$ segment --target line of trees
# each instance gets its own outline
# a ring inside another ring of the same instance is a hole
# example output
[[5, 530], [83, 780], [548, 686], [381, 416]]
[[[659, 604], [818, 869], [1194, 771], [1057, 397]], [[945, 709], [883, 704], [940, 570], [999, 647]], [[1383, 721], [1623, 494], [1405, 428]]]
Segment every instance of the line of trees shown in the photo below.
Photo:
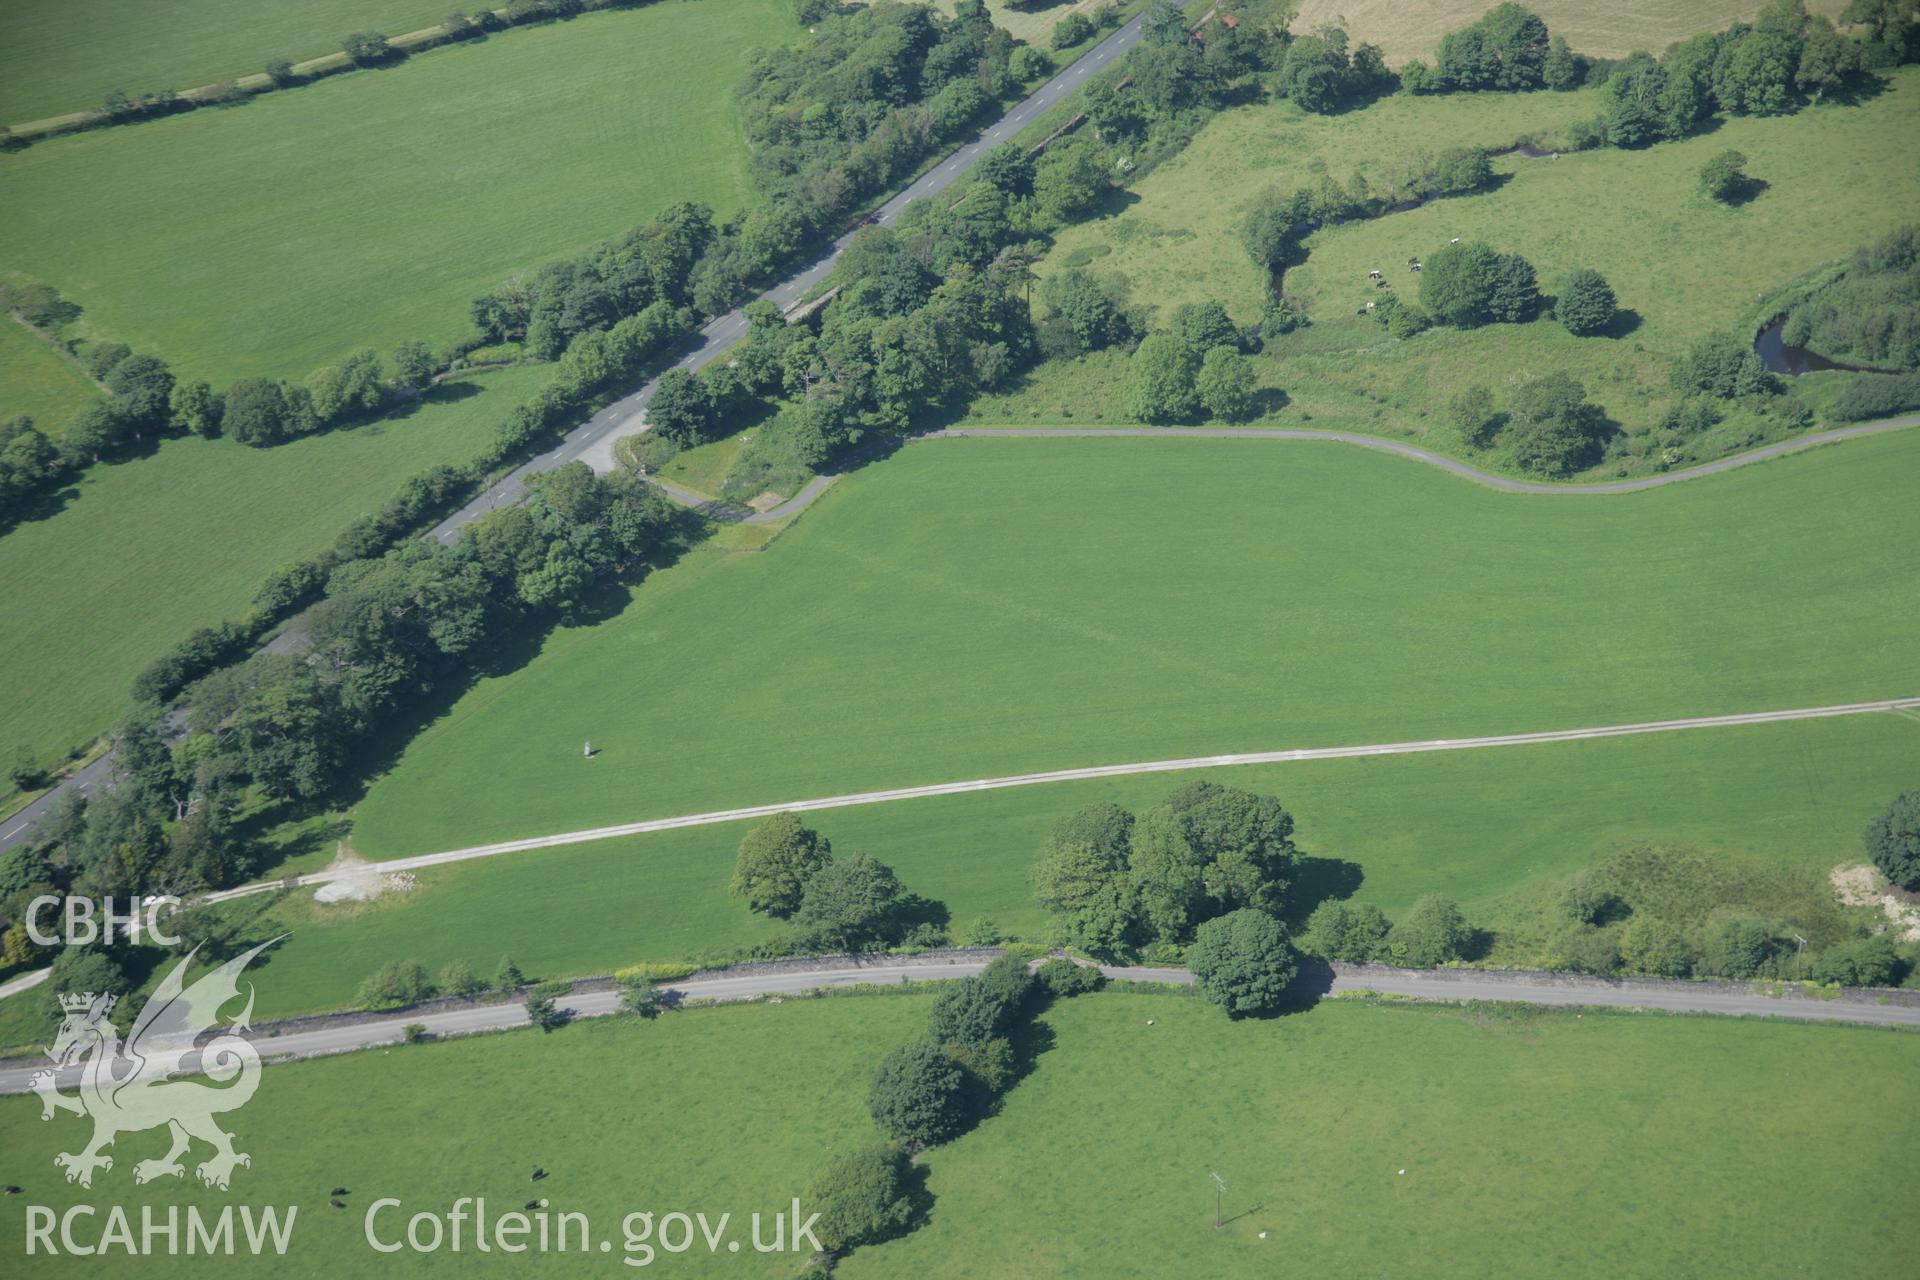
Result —
[[1617, 146], [1634, 146], [1695, 133], [1712, 112], [1766, 115], [1792, 112], [1806, 103], [1855, 90], [1865, 72], [1914, 60], [1920, 53], [1920, 40], [1914, 36], [1915, 0], [1856, 0], [1840, 19], [1856, 29], [1844, 36], [1825, 15], [1808, 15], [1802, 0], [1771, 0], [1754, 20], [1678, 42], [1659, 58], [1640, 52], [1621, 60], [1589, 59], [1576, 53], [1535, 14], [1515, 3], [1499, 4], [1472, 25], [1442, 37], [1432, 66], [1415, 59], [1401, 69], [1400, 84], [1408, 92], [1565, 90], [1603, 81], [1607, 87], [1607, 107], [1591, 136]]
[[1125, 390], [1127, 415], [1148, 422], [1191, 421], [1203, 416], [1232, 421], [1250, 417], [1256, 405], [1255, 370], [1246, 352], [1259, 349], [1259, 335], [1237, 329], [1218, 300], [1184, 304], [1173, 312], [1169, 330], [1150, 333], [1140, 341], [1129, 360]]
[[[1908, 943], [1836, 907], [1824, 879], [1807, 885], [1692, 851], [1644, 847], [1618, 853], [1559, 882], [1538, 905], [1538, 919], [1516, 918], [1512, 939], [1499, 942], [1520, 967], [1536, 967], [1608, 976], [1789, 980], [1857, 987], [1912, 985], [1920, 971], [1920, 944]], [[1396, 922], [1372, 904], [1328, 900], [1315, 909], [1298, 938], [1300, 950], [1330, 960], [1427, 968], [1477, 957], [1495, 940], [1469, 923], [1455, 902], [1428, 894]], [[1897, 796], [1862, 837], [1868, 854], [1896, 885], [1920, 885], [1920, 791]]]
[[883, 3], [820, 16], [813, 40], [800, 45], [754, 51], [736, 98], [752, 154], [751, 175], [765, 199], [725, 227], [695, 268], [690, 282], [696, 307], [716, 315], [748, 295], [752, 287], [846, 224], [864, 201], [892, 186], [942, 143], [962, 135], [1002, 100], [1052, 69], [1049, 60], [996, 27], [981, 0], [959, 0], [950, 18], [931, 6]]
[[179, 381], [164, 360], [116, 342], [79, 343], [65, 338], [63, 329], [80, 311], [49, 285], [1, 288], [0, 303], [78, 360], [106, 394], [89, 403], [51, 437], [30, 418], [19, 417], [0, 427], [0, 527], [31, 511], [34, 502], [90, 464], [128, 459], [166, 435], [226, 436], [260, 448], [371, 417], [425, 388], [456, 353], [433, 354], [422, 342], [402, 342], [393, 353], [392, 373], [373, 350], [361, 349], [295, 383], [258, 378], [238, 379], [222, 394], [203, 381]]
[[1432, 67], [1417, 59], [1407, 63], [1400, 72], [1401, 87], [1412, 93], [1432, 94], [1459, 91], [1530, 91], [1544, 88], [1562, 90], [1578, 87], [1587, 75], [1588, 63], [1570, 50], [1564, 38], [1551, 37], [1544, 20], [1515, 3], [1501, 3], [1467, 28], [1442, 36]]
[[1258, 194], [1241, 222], [1241, 244], [1251, 259], [1266, 272], [1296, 263], [1304, 257], [1300, 242], [1318, 227], [1381, 216], [1416, 202], [1483, 191], [1493, 183], [1491, 153], [1480, 147], [1460, 146], [1433, 153], [1419, 151], [1387, 164], [1355, 169], [1345, 184], [1325, 173], [1312, 185], [1291, 190], [1270, 186]]
[[671, 205], [654, 218], [571, 259], [551, 263], [531, 273], [517, 273], [473, 300], [468, 312], [478, 335], [486, 343], [522, 343], [528, 355], [541, 360], [558, 359], [581, 333], [607, 329], [660, 303], [675, 312], [694, 304], [689, 278], [717, 235], [712, 210], [703, 204], [683, 202]]
[[108, 92], [98, 110], [31, 137], [23, 137], [0, 125], [0, 150], [17, 149], [40, 137], [117, 124], [131, 123], [204, 107], [230, 105], [251, 95], [306, 83], [349, 69], [389, 65], [419, 51], [445, 43], [478, 38], [516, 26], [569, 18], [588, 11], [639, 7], [653, 0], [511, 0], [501, 9], [482, 8], [470, 14], [453, 10], [437, 28], [425, 29], [402, 48], [381, 31], [353, 31], [340, 38], [340, 51], [345, 63], [329, 63], [320, 58], [298, 73], [291, 58], [271, 57], [262, 67], [268, 83], [245, 90], [232, 78], [188, 92], [168, 88], [129, 92], [123, 88]]
[[1096, 989], [1104, 982], [1100, 972], [1057, 957], [1031, 973], [1025, 958], [1007, 953], [994, 959], [980, 975], [944, 984], [930, 1006], [925, 1036], [891, 1051], [877, 1064], [868, 1089], [868, 1109], [884, 1139], [831, 1159], [813, 1181], [808, 1203], [820, 1209], [818, 1236], [826, 1256], [815, 1263], [825, 1274], [852, 1249], [904, 1235], [924, 1220], [929, 1203], [919, 1153], [957, 1137], [992, 1112], [1001, 1096], [1032, 1068], [1033, 1049], [1025, 1032], [1048, 1002]]
[[1059, 819], [1029, 872], [1038, 903], [1053, 916], [1053, 940], [1107, 960], [1178, 961], [1203, 923], [1244, 907], [1279, 916], [1295, 870], [1292, 817], [1274, 798], [1202, 781], [1181, 788], [1138, 817], [1113, 803], [1094, 805]]
[[189, 736], [179, 750], [275, 799], [312, 802], [342, 779], [353, 750], [411, 701], [447, 679], [457, 679], [501, 635], [531, 621], [568, 613], [583, 605], [597, 582], [642, 566], [664, 549], [675, 526], [671, 508], [655, 491], [625, 476], [598, 477], [577, 462], [531, 478], [528, 502], [477, 520], [451, 548], [416, 540], [378, 559], [352, 560], [331, 571], [324, 594], [312, 611], [305, 649], [289, 653], [257, 653], [240, 665], [217, 671], [190, 688]]
[[729, 892], [756, 911], [789, 923], [790, 934], [763, 944], [761, 949], [773, 954], [855, 953], [897, 946], [924, 947], [945, 945], [945, 908], [908, 892], [890, 867], [862, 854], [834, 858], [830, 841], [787, 812], [765, 820], [743, 838]]
[[[52, 869], [59, 891], [91, 897], [197, 892], [232, 884], [258, 868], [258, 854], [233, 821], [250, 793], [299, 805], [315, 802], [346, 776], [358, 747], [441, 682], [460, 679], [506, 632], [578, 609], [598, 582], [641, 568], [665, 551], [676, 536], [677, 514], [657, 492], [628, 476], [597, 477], [577, 463], [532, 478], [530, 500], [475, 522], [451, 548], [414, 539], [383, 556], [340, 561], [328, 572], [303, 645], [286, 652], [255, 652], [239, 665], [220, 667], [191, 684], [185, 738], [169, 745], [174, 730], [158, 707], [136, 717], [115, 734], [112, 779], [91, 797], [73, 792], [35, 830], [27, 856]], [[216, 627], [141, 679], [154, 696], [192, 674], [191, 667], [228, 658], [242, 635]]]
[[1794, 113], [1810, 102], [1854, 91], [1869, 68], [1887, 65], [1884, 46], [1867, 27], [1855, 36], [1841, 36], [1824, 15], [1809, 16], [1801, 0], [1770, 0], [1753, 23], [1737, 23], [1723, 31], [1697, 35], [1672, 46], [1660, 59], [1639, 52], [1612, 69], [1606, 80], [1606, 102], [1601, 122], [1607, 144], [1631, 148], [1698, 132], [1716, 111], [1732, 115], [1777, 115]]

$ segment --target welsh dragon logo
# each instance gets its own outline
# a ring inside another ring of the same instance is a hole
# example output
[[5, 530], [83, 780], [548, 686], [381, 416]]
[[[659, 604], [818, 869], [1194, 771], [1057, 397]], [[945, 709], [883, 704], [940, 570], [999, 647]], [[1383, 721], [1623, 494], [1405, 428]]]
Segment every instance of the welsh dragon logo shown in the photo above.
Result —
[[[204, 1184], [226, 1190], [236, 1165], [250, 1165], [250, 1157], [233, 1147], [233, 1136], [220, 1127], [214, 1116], [243, 1107], [256, 1090], [261, 1069], [259, 1053], [241, 1033], [249, 1027], [254, 995], [249, 983], [246, 1006], [228, 1026], [218, 1025], [220, 1010], [239, 995], [238, 978], [249, 962], [277, 938], [235, 957], [187, 986], [182, 979], [193, 952], [176, 964], [144, 1006], [123, 1046], [110, 1015], [117, 996], [65, 993], [60, 998], [64, 1021], [48, 1053], [58, 1069], [71, 1069], [86, 1059], [75, 1096], [58, 1091], [56, 1069], [37, 1071], [30, 1084], [43, 1100], [43, 1121], [59, 1110], [93, 1118], [93, 1139], [80, 1152], [55, 1155], [68, 1180], [90, 1188], [95, 1170], [111, 1170], [114, 1160], [103, 1152], [120, 1133], [167, 1126], [172, 1146], [163, 1158], [140, 1160], [134, 1167], [135, 1183], [184, 1175], [181, 1159], [196, 1138], [212, 1146], [215, 1153], [195, 1170]], [[199, 1072], [215, 1083], [172, 1078], [184, 1070], [187, 1057], [197, 1055]], [[196, 1041], [211, 1030], [216, 1036], [196, 1049]]]

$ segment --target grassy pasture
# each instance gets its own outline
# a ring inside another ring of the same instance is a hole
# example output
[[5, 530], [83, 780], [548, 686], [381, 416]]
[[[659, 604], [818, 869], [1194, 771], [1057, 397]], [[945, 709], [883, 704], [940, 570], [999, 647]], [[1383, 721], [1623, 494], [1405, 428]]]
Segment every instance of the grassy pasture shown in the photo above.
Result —
[[[1909, 627], [1920, 519], [1903, 479], [1920, 453], [1920, 435], [1903, 432], [1646, 494], [1603, 499], [1500, 495], [1425, 466], [1339, 445], [1221, 440], [966, 440], [918, 444], [844, 479], [764, 553], [721, 561], [698, 555], [646, 582], [613, 620], [554, 632], [520, 670], [484, 681], [432, 718], [359, 805], [356, 843], [377, 858], [704, 809], [1045, 768], [1245, 750], [1479, 734], [1890, 697], [1914, 692]], [[589, 736], [603, 754], [583, 763], [578, 743]]]
[[[1669, 363], [1704, 330], [1739, 327], [1760, 295], [1896, 225], [1920, 197], [1920, 171], [1910, 161], [1904, 139], [1920, 126], [1920, 72], [1906, 68], [1879, 97], [1858, 106], [1828, 104], [1785, 119], [1732, 119], [1710, 134], [1637, 152], [1606, 150], [1548, 159], [1503, 158], [1499, 190], [1322, 231], [1310, 238], [1308, 261], [1288, 272], [1286, 287], [1314, 323], [1269, 345], [1261, 383], [1285, 390], [1269, 420], [1368, 431], [1471, 455], [1436, 410], [1462, 384], [1485, 381], [1495, 389], [1554, 369], [1572, 372], [1629, 436], [1652, 429], [1670, 402]], [[1310, 183], [1322, 166], [1343, 181], [1351, 168], [1461, 141], [1501, 144], [1524, 132], [1545, 133], [1597, 109], [1597, 97], [1585, 93], [1389, 99], [1351, 115], [1315, 119], [1283, 103], [1227, 113], [1213, 122], [1184, 154], [1144, 180], [1123, 211], [1064, 233], [1041, 271], [1079, 263], [1131, 277], [1134, 298], [1156, 304], [1163, 319], [1179, 303], [1217, 296], [1243, 323], [1257, 318], [1266, 286], [1237, 245], [1244, 205], [1262, 186]], [[1379, 295], [1366, 276], [1377, 267], [1406, 299], [1418, 298], [1407, 258], [1429, 255], [1454, 237], [1480, 238], [1532, 260], [1547, 294], [1576, 266], [1600, 269], [1633, 316], [1616, 336], [1576, 340], [1550, 319], [1471, 330], [1437, 329], [1402, 343], [1357, 310]], [[1104, 353], [1040, 369], [1010, 391], [975, 402], [971, 419], [1025, 423], [1120, 417], [1124, 359]], [[1697, 192], [1696, 173], [1707, 158], [1728, 146], [1741, 150], [1771, 187], [1749, 205], [1726, 209]], [[1751, 421], [1742, 417], [1688, 443], [1689, 458], [1710, 458], [1746, 444]], [[1234, 193], [1196, 201], [1192, 192]]]
[[[1328, 894], [1378, 903], [1392, 915], [1429, 891], [1455, 897], [1478, 926], [1503, 928], [1540, 893], [1607, 854], [1647, 843], [1692, 848], [1816, 880], [1840, 861], [1860, 858], [1859, 832], [1891, 796], [1920, 777], [1920, 725], [1887, 716], [1467, 753], [1267, 766], [1058, 785], [834, 811], [807, 818], [843, 852], [864, 852], [893, 866], [910, 890], [946, 904], [957, 927], [985, 917], [1010, 934], [1043, 939], [1048, 923], [1033, 901], [1026, 870], [1056, 816], [1107, 799], [1138, 812], [1198, 776], [1277, 795], [1295, 816], [1303, 857], [1295, 898], [1304, 909]], [[386, 956], [416, 959], [434, 973], [457, 958], [490, 975], [504, 951], [535, 976], [603, 973], [640, 960], [680, 959], [754, 944], [778, 928], [727, 896], [726, 887], [746, 824], [731, 824], [505, 856], [423, 871], [413, 891], [369, 904], [319, 906], [307, 891], [275, 903], [258, 898], [233, 906], [262, 938], [290, 932], [259, 995], [266, 1018], [352, 1005], [357, 985]], [[45, 1032], [30, 1006], [0, 1001], [0, 1046], [29, 1044]], [[279, 872], [323, 866], [333, 855], [332, 839], [319, 832]]]
[[[871, 1063], [921, 1029], [928, 999], [882, 997], [684, 1011], [655, 1022], [593, 1019], [547, 1037], [531, 1031], [270, 1067], [250, 1105], [225, 1121], [253, 1164], [237, 1171], [229, 1194], [200, 1187], [189, 1165], [184, 1183], [165, 1179], [136, 1188], [131, 1165], [164, 1152], [165, 1131], [123, 1134], [113, 1148], [114, 1168], [97, 1176], [91, 1192], [64, 1183], [51, 1158], [85, 1139], [81, 1120], [42, 1124], [37, 1098], [0, 1099], [0, 1176], [28, 1190], [0, 1220], [0, 1247], [16, 1258], [24, 1251], [22, 1200], [63, 1209], [74, 1203], [125, 1204], [139, 1223], [138, 1204], [196, 1206], [215, 1215], [226, 1203], [299, 1207], [293, 1239], [284, 1259], [146, 1257], [140, 1269], [162, 1276], [247, 1275], [267, 1267], [277, 1277], [623, 1274], [621, 1219], [634, 1211], [733, 1213], [732, 1238], [750, 1242], [749, 1214], [786, 1211], [830, 1153], [873, 1136], [863, 1097]], [[610, 1239], [613, 1253], [477, 1254], [469, 1222], [462, 1252], [376, 1254], [363, 1237], [363, 1216], [376, 1199], [395, 1196], [406, 1205], [377, 1219], [380, 1230], [424, 1209], [444, 1214], [460, 1196], [485, 1196], [489, 1217], [515, 1210], [535, 1193], [551, 1200], [551, 1212], [587, 1212], [595, 1240]], [[792, 1277], [799, 1265], [792, 1253], [762, 1256], [744, 1242], [739, 1254], [656, 1254], [658, 1269], [677, 1274]], [[100, 1259], [35, 1258], [35, 1275], [97, 1275]], [[329, 1208], [327, 1191], [338, 1184], [350, 1188], [351, 1213]], [[550, 1176], [531, 1187], [528, 1172], [537, 1164]], [[269, 969], [259, 969], [260, 991], [272, 985]]]
[[[1551, 34], [1564, 36], [1575, 51], [1595, 57], [1621, 57], [1639, 49], [1659, 54], [1666, 46], [1700, 32], [1718, 30], [1755, 16], [1764, 5], [1756, 0], [1530, 0], [1525, 6], [1545, 20]], [[1431, 63], [1442, 35], [1471, 25], [1498, 1], [1494, 0], [1301, 0], [1291, 30], [1302, 34], [1328, 23], [1343, 24], [1354, 42], [1369, 41], [1381, 46], [1388, 62], [1396, 67], [1415, 57]], [[1837, 19], [1847, 0], [1808, 0], [1807, 10]]]
[[[1233, 1023], [1196, 998], [1113, 992], [1057, 1004], [1041, 1016], [1051, 1042], [994, 1118], [926, 1158], [931, 1218], [912, 1236], [853, 1255], [847, 1276], [1163, 1276], [1170, 1268], [1234, 1276], [1430, 1273], [1625, 1274], [1808, 1272], [1845, 1277], [1891, 1274], [1916, 1243], [1914, 1225], [1859, 1192], [1860, 1170], [1897, 1167], [1916, 1130], [1897, 1102], [1915, 1069], [1920, 1039], [1892, 1031], [1703, 1019], [1384, 1007], [1335, 1002], [1277, 1020]], [[546, 1037], [527, 1032], [270, 1067], [253, 1102], [228, 1121], [252, 1159], [226, 1194], [164, 1180], [136, 1188], [127, 1166], [159, 1150], [160, 1133], [124, 1134], [91, 1193], [61, 1182], [50, 1161], [86, 1131], [73, 1116], [42, 1124], [35, 1098], [0, 1099], [1, 1174], [58, 1212], [82, 1202], [138, 1205], [299, 1205], [292, 1246], [273, 1268], [281, 1275], [605, 1274], [622, 1254], [621, 1220], [632, 1211], [731, 1213], [733, 1238], [748, 1239], [748, 1215], [786, 1207], [830, 1154], [871, 1137], [863, 1086], [875, 1060], [922, 1028], [928, 998], [902, 995], [684, 1011], [653, 1022], [592, 1020]], [[481, 1194], [495, 1216], [538, 1192], [554, 1211], [582, 1211], [612, 1253], [482, 1254], [375, 1254], [363, 1239], [363, 1215], [378, 1197], [401, 1200], [380, 1227]], [[654, 1257], [676, 1274], [791, 1276], [795, 1259], [720, 1248]], [[244, 1273], [258, 1262], [154, 1257], [142, 1265], [156, 1276]], [[1213, 1231], [1208, 1168], [1227, 1176], [1229, 1226]], [[99, 1260], [40, 1259], [36, 1275], [91, 1274]], [[0, 1248], [23, 1250], [23, 1212], [0, 1218]], [[1099, 1152], [1098, 1170], [1068, 1168], [1061, 1152]], [[349, 1213], [326, 1206], [333, 1185], [349, 1187]], [[536, 1190], [526, 1180], [536, 1163], [550, 1174]]]
[[0, 540], [0, 572], [14, 606], [0, 612], [0, 652], [7, 654], [0, 686], [0, 751], [26, 745], [49, 760], [84, 743], [130, 708], [129, 683], [142, 668], [196, 627], [244, 612], [255, 589], [273, 569], [324, 548], [343, 525], [387, 502], [404, 479], [437, 462], [458, 462], [480, 451], [497, 420], [550, 376], [544, 369], [517, 369], [454, 385], [407, 415], [257, 451], [227, 440], [169, 439], [150, 457], [88, 470], [56, 515], [19, 525]]
[[261, 72], [269, 60], [282, 57], [295, 62], [338, 50], [344, 34], [379, 29], [392, 37], [438, 23], [448, 12], [446, 4], [428, 0], [305, 0], [298, 4], [262, 4], [248, 0], [194, 0], [186, 4], [155, 4], [145, 0], [13, 0], [0, 11], [0, 47], [6, 50], [0, 82], [0, 122], [12, 124], [95, 107], [115, 89], [134, 93], [164, 88], [181, 90]]
[[[1239, 229], [1247, 208], [1265, 187], [1310, 186], [1325, 172], [1344, 183], [1354, 169], [1373, 169], [1415, 154], [1461, 144], [1504, 148], [1526, 133], [1546, 134], [1601, 110], [1597, 90], [1564, 94], [1469, 94], [1416, 98], [1397, 95], [1360, 110], [1329, 116], [1312, 115], [1284, 102], [1233, 109], [1214, 116], [1185, 150], [1130, 188], [1111, 215], [1066, 227], [1036, 272], [1044, 277], [1079, 261], [1098, 272], [1122, 271], [1132, 280], [1134, 300], [1158, 306], [1161, 323], [1180, 303], [1218, 297], [1242, 324], [1258, 319], [1267, 292], [1264, 279], [1241, 247]], [[1441, 203], [1444, 210], [1465, 201]]]
[[22, 414], [33, 417], [41, 430], [51, 435], [99, 393], [85, 375], [42, 338], [8, 316], [0, 315], [0, 423]]
[[466, 332], [468, 299], [516, 269], [536, 267], [646, 219], [672, 200], [704, 200], [726, 217], [751, 196], [730, 95], [747, 47], [784, 38], [792, 23], [785, 0], [705, 0], [589, 14], [570, 22], [516, 30], [501, 38], [428, 51], [389, 71], [342, 76], [240, 105], [49, 141], [3, 159], [6, 236], [0, 267], [50, 282], [88, 311], [84, 324], [218, 384], [245, 375], [300, 376], [362, 344], [386, 351], [402, 339], [448, 342]]
[[[1055, 1043], [994, 1119], [929, 1157], [933, 1220], [917, 1233], [850, 1258], [845, 1277], [1165, 1276], [1174, 1258], [1180, 1273], [1211, 1276], [1812, 1274], [1870, 1278], [1899, 1268], [1920, 1239], [1913, 1223], [1861, 1194], [1860, 1171], [1897, 1159], [1920, 1131], [1899, 1103], [1920, 1057], [1920, 1039], [1902, 1033], [1630, 1015], [1517, 1014], [1336, 1004], [1268, 1022], [1231, 1024], [1200, 1000], [1116, 994], [1070, 1000], [1045, 1014]], [[1210, 1169], [1226, 1177], [1225, 1229], [1213, 1231]], [[1098, 1153], [1078, 1168], [1064, 1154]]]
[[[1920, 201], [1920, 175], [1907, 140], [1920, 126], [1920, 73], [1909, 68], [1885, 95], [1861, 106], [1822, 106], [1790, 119], [1733, 119], [1711, 134], [1634, 153], [1607, 150], [1547, 160], [1511, 158], [1502, 164], [1513, 180], [1493, 195], [1445, 202], [1316, 235], [1307, 264], [1289, 273], [1288, 288], [1304, 300], [1316, 323], [1277, 344], [1282, 374], [1300, 387], [1299, 405], [1319, 416], [1368, 413], [1365, 391], [1380, 396], [1393, 416], [1418, 415], [1470, 380], [1503, 384], [1560, 368], [1585, 381], [1589, 395], [1630, 431], [1653, 426], [1670, 400], [1669, 362], [1707, 330], [1736, 328], [1759, 295], [1890, 230]], [[1418, 291], [1404, 259], [1431, 254], [1454, 236], [1483, 240], [1532, 260], [1547, 293], [1578, 266], [1598, 268], [1640, 323], [1620, 337], [1575, 339], [1549, 318], [1528, 325], [1433, 331], [1408, 342], [1385, 341], [1379, 324], [1353, 313], [1375, 294], [1365, 275], [1378, 266], [1408, 298]], [[1772, 184], [1755, 202], [1729, 210], [1697, 191], [1696, 173], [1711, 156], [1729, 147], [1749, 156], [1749, 170]], [[1432, 419], [1418, 424], [1444, 437], [1447, 430]]]

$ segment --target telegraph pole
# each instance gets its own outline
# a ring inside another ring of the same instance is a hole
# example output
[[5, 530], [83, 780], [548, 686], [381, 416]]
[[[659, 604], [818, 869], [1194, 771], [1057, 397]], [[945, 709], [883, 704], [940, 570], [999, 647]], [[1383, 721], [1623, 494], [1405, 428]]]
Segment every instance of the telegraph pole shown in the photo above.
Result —
[[1211, 1172], [1210, 1177], [1214, 1187], [1216, 1199], [1216, 1209], [1214, 1227], [1218, 1231], [1222, 1226], [1222, 1198], [1227, 1187], [1225, 1181], [1221, 1175], [1216, 1172]]

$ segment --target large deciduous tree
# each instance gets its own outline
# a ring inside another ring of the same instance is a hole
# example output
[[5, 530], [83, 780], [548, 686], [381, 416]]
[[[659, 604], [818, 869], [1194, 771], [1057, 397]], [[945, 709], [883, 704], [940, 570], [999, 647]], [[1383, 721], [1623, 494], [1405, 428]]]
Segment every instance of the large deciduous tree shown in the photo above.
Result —
[[869, 1112], [885, 1135], [921, 1146], [937, 1144], [958, 1133], [968, 1119], [970, 1090], [965, 1070], [940, 1046], [926, 1040], [896, 1047], [882, 1059], [871, 1082], [868, 1097]]
[[1486, 323], [1492, 318], [1491, 307], [1501, 256], [1486, 242], [1475, 241], [1446, 247], [1433, 254], [1423, 265], [1419, 289], [1420, 305], [1438, 321], [1460, 327], [1473, 327]]
[[1188, 964], [1202, 993], [1235, 1017], [1270, 1012], [1281, 1005], [1298, 968], [1285, 928], [1265, 911], [1244, 907], [1199, 925], [1188, 953]]
[[1592, 460], [1605, 427], [1605, 418], [1599, 407], [1586, 402], [1584, 385], [1564, 372], [1552, 372], [1522, 384], [1512, 392], [1502, 437], [1518, 466], [1550, 475], [1565, 475]]
[[1416, 901], [1405, 916], [1391, 928], [1385, 943], [1385, 953], [1396, 964], [1412, 967], [1433, 967], [1461, 957], [1472, 937], [1472, 931], [1457, 905], [1443, 896], [1429, 894]]
[[1200, 407], [1196, 384], [1200, 359], [1173, 333], [1148, 334], [1135, 351], [1128, 365], [1126, 409], [1129, 415], [1147, 422], [1171, 422], [1193, 417]]
[[1251, 361], [1232, 346], [1218, 345], [1207, 351], [1196, 377], [1196, 390], [1202, 404], [1212, 416], [1233, 422], [1250, 416], [1255, 406], [1255, 373]]
[[1573, 272], [1564, 283], [1554, 303], [1554, 316], [1568, 332], [1578, 336], [1588, 336], [1603, 332], [1612, 324], [1617, 310], [1617, 300], [1610, 286], [1599, 272], [1590, 268], [1581, 268]]
[[1270, 911], [1278, 909], [1293, 870], [1292, 817], [1274, 798], [1201, 781], [1174, 792], [1165, 802], [1143, 813], [1133, 834], [1131, 866], [1147, 917], [1162, 940], [1177, 941], [1186, 938], [1200, 921], [1246, 905]]
[[797, 939], [808, 950], [857, 951], [885, 940], [894, 925], [894, 914], [904, 889], [890, 867], [862, 854], [833, 861], [812, 874], [806, 883], [800, 906], [793, 917]]
[[791, 915], [800, 908], [807, 880], [832, 861], [830, 840], [802, 824], [794, 813], [782, 813], [769, 818], [752, 829], [741, 841], [729, 892], [746, 900], [750, 908], [781, 919]]
[[835, 1253], [884, 1241], [904, 1231], [914, 1218], [910, 1160], [904, 1148], [898, 1143], [871, 1143], [834, 1157], [813, 1181], [806, 1204], [818, 1214], [816, 1234], [824, 1250]]

